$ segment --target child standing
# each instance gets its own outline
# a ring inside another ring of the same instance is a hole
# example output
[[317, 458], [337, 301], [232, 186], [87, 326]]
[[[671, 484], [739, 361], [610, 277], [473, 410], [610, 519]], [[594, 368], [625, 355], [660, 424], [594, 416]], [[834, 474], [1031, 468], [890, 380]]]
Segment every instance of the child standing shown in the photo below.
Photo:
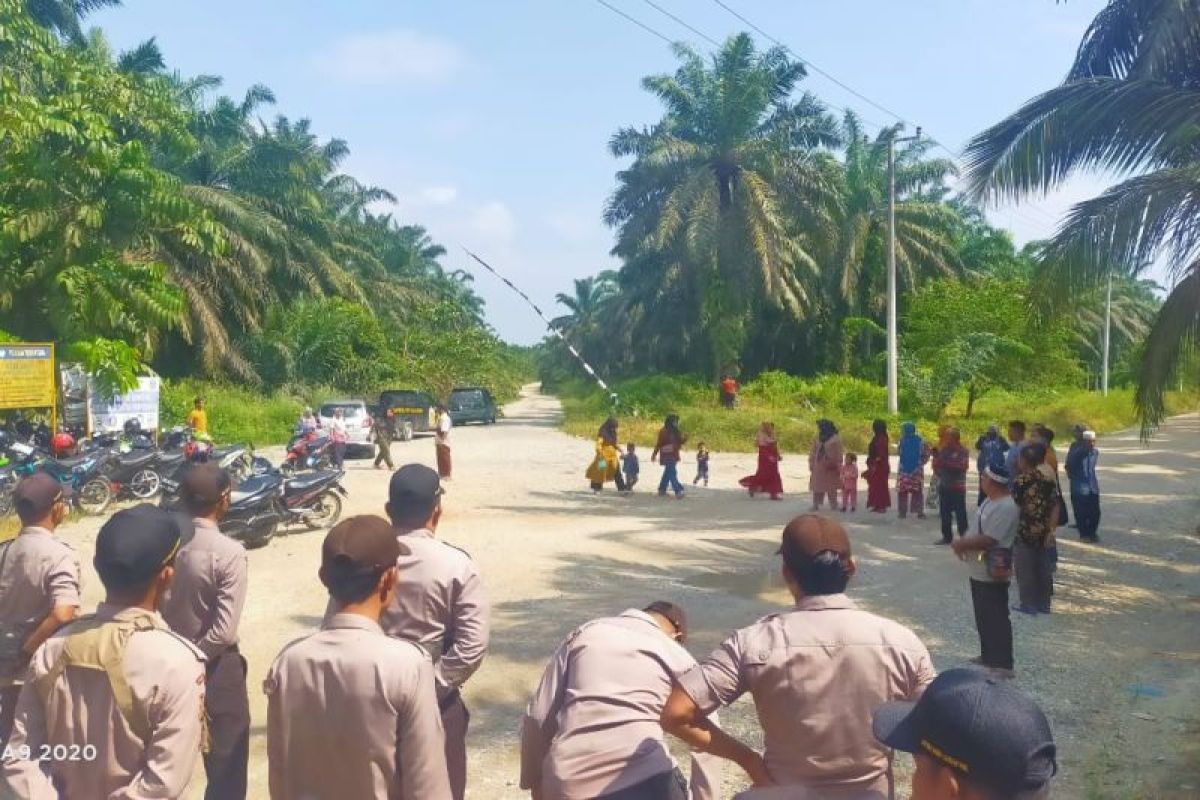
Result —
[[635, 443], [628, 443], [626, 452], [622, 457], [622, 470], [625, 476], [626, 492], [632, 492], [636, 483], [637, 483], [640, 471], [640, 465], [636, 450]]
[[704, 442], [699, 442], [697, 450], [697, 473], [693, 482], [694, 486], [702, 480], [706, 488], [709, 484], [709, 466], [710, 454]]
[[856, 511], [857, 487], [859, 476], [859, 470], [857, 464], [857, 455], [851, 451], [845, 454], [845, 461], [841, 469], [842, 488], [843, 490], [841, 511], [846, 513], [848, 505], [851, 512]]

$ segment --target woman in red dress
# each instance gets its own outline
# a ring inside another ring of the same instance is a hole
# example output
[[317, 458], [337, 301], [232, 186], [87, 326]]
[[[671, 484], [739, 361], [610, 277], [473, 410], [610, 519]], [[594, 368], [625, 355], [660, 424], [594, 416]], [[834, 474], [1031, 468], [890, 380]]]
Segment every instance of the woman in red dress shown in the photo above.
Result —
[[756, 474], [739, 480], [740, 485], [747, 489], [752, 498], [758, 493], [768, 493], [772, 500], [780, 500], [783, 489], [778, 464], [781, 460], [775, 435], [774, 423], [764, 421], [756, 437], [756, 444], [758, 448], [758, 464]]
[[889, 481], [890, 475], [889, 448], [889, 439], [885, 421], [876, 419], [873, 424], [874, 436], [870, 443], [867, 455], [865, 476], [868, 486], [867, 508], [871, 511], [879, 513], [885, 512], [891, 506]]

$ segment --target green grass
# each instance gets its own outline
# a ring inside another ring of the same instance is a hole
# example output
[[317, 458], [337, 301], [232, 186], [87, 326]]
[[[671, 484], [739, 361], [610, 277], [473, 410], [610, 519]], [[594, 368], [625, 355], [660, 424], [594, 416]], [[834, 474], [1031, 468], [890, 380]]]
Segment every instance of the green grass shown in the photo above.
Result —
[[203, 396], [206, 402], [210, 435], [219, 443], [248, 443], [259, 446], [287, 443], [304, 405], [314, 406], [341, 395], [337, 390], [326, 387], [296, 387], [269, 393], [249, 387], [192, 380], [164, 381], [160, 405], [161, 423], [164, 430], [183, 423], [195, 396]]
[[[1107, 396], [1072, 388], [1042, 390], [1022, 395], [998, 391], [986, 394], [976, 402], [972, 419], [964, 418], [965, 398], [956, 398], [942, 419], [923, 419], [903, 414], [891, 417], [881, 412], [886, 406], [885, 388], [843, 375], [826, 375], [809, 380], [775, 372], [765, 374], [743, 386], [738, 409], [730, 411], [720, 407], [715, 386], [691, 377], [655, 376], [619, 382], [613, 387], [620, 397], [621, 439], [651, 446], [665, 414], [678, 413], [692, 449], [702, 440], [712, 449], [730, 452], [753, 451], [753, 438], [762, 420], [774, 421], [783, 451], [806, 453], [816, 432], [815, 420], [826, 416], [837, 424], [847, 448], [862, 452], [868, 443], [874, 418], [886, 419], [893, 439], [899, 435], [900, 421], [913, 420], [923, 435], [933, 438], [940, 423], [957, 424], [969, 446], [993, 422], [1002, 424], [1011, 418], [1044, 423], [1058, 434], [1057, 443], [1066, 444], [1071, 426], [1082, 421], [1103, 435], [1136, 425], [1131, 389], [1116, 389]], [[564, 428], [570, 434], [591, 438], [611, 409], [606, 396], [592, 385], [578, 380], [544, 388], [561, 396], [565, 415]], [[1169, 395], [1168, 407], [1171, 414], [1197, 409], [1200, 399], [1196, 391]]]

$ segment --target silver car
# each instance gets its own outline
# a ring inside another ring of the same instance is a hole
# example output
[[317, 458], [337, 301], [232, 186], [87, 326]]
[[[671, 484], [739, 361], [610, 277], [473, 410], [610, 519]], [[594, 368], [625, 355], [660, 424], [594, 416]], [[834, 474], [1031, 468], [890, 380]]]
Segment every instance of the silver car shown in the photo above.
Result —
[[363, 400], [334, 400], [321, 405], [318, 411], [318, 416], [321, 428], [327, 430], [332, 422], [335, 413], [338, 409], [342, 411], [348, 434], [347, 447], [347, 454], [355, 450], [372, 449], [374, 440], [372, 429], [373, 422], [366, 404]]

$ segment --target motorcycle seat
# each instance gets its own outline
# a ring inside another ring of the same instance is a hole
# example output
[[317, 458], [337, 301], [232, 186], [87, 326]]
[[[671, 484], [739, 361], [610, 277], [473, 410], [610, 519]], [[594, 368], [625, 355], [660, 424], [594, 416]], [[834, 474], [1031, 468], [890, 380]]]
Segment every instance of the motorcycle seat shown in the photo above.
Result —
[[287, 491], [292, 492], [303, 492], [317, 485], [329, 482], [331, 477], [335, 476], [340, 477], [340, 471], [323, 470], [301, 475], [291, 478], [287, 482]]
[[179, 463], [184, 459], [185, 455], [181, 449], [177, 451], [165, 452], [158, 453], [159, 459], [159, 463], [165, 465], [170, 465]]
[[143, 451], [120, 456], [116, 459], [122, 468], [133, 468], [142, 466], [148, 464], [156, 457], [157, 453], [150, 451]]
[[85, 455], [68, 458], [47, 458], [44, 465], [55, 470], [66, 472], [95, 459], [95, 454], [87, 454]]
[[231, 493], [231, 498], [235, 503], [248, 497], [267, 491], [277, 489], [282, 480], [277, 474], [253, 475], [238, 483]]

